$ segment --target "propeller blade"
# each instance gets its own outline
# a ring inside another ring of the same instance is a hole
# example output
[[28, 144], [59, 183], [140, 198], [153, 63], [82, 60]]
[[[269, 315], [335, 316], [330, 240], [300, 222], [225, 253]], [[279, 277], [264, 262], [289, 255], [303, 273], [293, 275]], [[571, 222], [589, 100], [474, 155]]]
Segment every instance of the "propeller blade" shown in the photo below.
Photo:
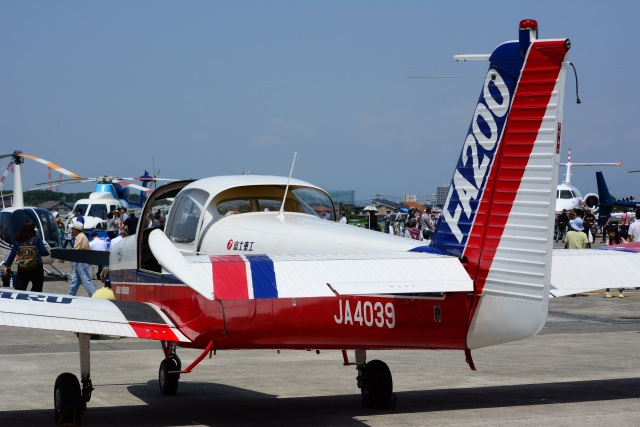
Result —
[[148, 178], [144, 178], [136, 177], [138, 178], [133, 177], [129, 178], [130, 177], [125, 177], [121, 178], [117, 178], [121, 180], [126, 180], [145, 181], [176, 181], [175, 179], [159, 178], [152, 178], [154, 177]]

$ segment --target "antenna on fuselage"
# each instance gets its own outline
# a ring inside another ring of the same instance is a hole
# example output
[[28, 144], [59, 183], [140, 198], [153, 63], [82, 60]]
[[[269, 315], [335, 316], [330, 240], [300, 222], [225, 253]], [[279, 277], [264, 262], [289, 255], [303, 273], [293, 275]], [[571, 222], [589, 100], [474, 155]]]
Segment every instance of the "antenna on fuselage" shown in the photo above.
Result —
[[285, 190], [285, 191], [284, 195], [279, 214], [280, 221], [284, 220], [284, 210], [285, 202], [287, 195], [291, 177], [295, 163], [297, 152], [294, 152], [294, 155], [290, 172]]

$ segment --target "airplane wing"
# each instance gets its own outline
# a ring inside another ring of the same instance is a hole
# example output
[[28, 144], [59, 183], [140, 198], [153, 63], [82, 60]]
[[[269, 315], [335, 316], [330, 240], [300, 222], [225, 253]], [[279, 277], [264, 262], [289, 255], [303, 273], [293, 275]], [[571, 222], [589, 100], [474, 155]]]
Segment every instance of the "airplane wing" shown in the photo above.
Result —
[[158, 340], [190, 342], [161, 310], [151, 304], [134, 302], [98, 299], [55, 294], [0, 289], [0, 325], [74, 332]]
[[564, 296], [606, 288], [631, 287], [640, 287], [640, 241], [623, 245], [584, 250], [575, 250], [555, 249], [553, 253], [550, 295], [554, 297]]

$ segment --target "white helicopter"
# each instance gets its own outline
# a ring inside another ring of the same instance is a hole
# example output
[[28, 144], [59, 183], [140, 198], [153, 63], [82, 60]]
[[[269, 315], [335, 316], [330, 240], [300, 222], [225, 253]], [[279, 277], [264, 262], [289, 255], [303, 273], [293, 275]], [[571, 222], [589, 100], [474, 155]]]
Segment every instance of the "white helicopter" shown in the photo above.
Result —
[[[84, 218], [84, 229], [88, 231], [96, 230], [100, 238], [104, 239], [108, 236], [100, 230], [106, 230], [106, 222], [108, 213], [121, 208], [128, 210], [132, 208], [141, 209], [147, 197], [153, 190], [147, 187], [151, 181], [172, 181], [172, 179], [163, 179], [152, 176], [145, 170], [144, 174], [139, 177], [130, 177], [126, 178], [106, 175], [95, 177], [82, 177], [65, 169], [56, 169], [61, 173], [70, 177], [71, 179], [60, 181], [64, 184], [95, 182], [95, 190], [86, 198], [76, 201], [71, 212], [75, 213], [79, 208]], [[139, 196], [137, 201], [130, 198], [130, 189], [140, 190]], [[135, 184], [128, 181], [141, 181], [142, 185]], [[71, 218], [71, 214], [65, 221], [65, 227]], [[48, 185], [48, 183], [41, 183], [37, 185]]]
[[[56, 220], [51, 212], [42, 208], [24, 206], [21, 166], [25, 158], [29, 158], [64, 173], [75, 175], [71, 172], [46, 160], [33, 156], [25, 154], [20, 151], [15, 151], [11, 154], [0, 155], [0, 159], [8, 157], [12, 158], [2, 178], [2, 185], [12, 165], [14, 170], [14, 189], [12, 194], [13, 200], [11, 207], [5, 207], [3, 198], [3, 208], [0, 212], [0, 259], [5, 260], [10, 253], [16, 233], [21, 225], [27, 220], [32, 221], [36, 224], [36, 232], [42, 239], [48, 251], [58, 248], [60, 244]], [[43, 263], [45, 272], [50, 276], [61, 277], [66, 277], [54, 264], [55, 260], [49, 256], [44, 256]]]
[[[128, 200], [129, 188], [139, 189], [143, 194], [152, 193], [151, 189], [125, 181], [128, 180], [138, 180], [143, 181], [145, 185], [156, 178], [146, 174], [139, 178], [122, 178], [107, 176], [92, 178], [84, 178], [69, 170], [47, 160], [18, 151], [11, 154], [0, 155], [0, 159], [8, 157], [12, 158], [0, 182], [1, 186], [13, 165], [14, 172], [14, 189], [12, 195], [13, 201], [11, 207], [3, 209], [0, 213], [0, 257], [5, 260], [12, 247], [15, 234], [22, 223], [27, 220], [33, 221], [36, 225], [38, 235], [42, 237], [48, 250], [59, 247], [58, 227], [52, 213], [46, 209], [35, 207], [25, 207], [23, 193], [30, 190], [23, 190], [21, 166], [25, 158], [38, 162], [58, 172], [71, 178], [72, 182], [96, 182], [96, 191], [90, 194], [88, 198], [77, 201], [72, 211], [80, 208], [84, 214], [86, 230], [105, 230], [106, 214], [117, 208], [123, 207], [127, 209], [134, 205]], [[57, 269], [53, 259], [45, 256], [43, 260], [47, 274], [51, 276], [64, 277], [63, 273]], [[105, 232], [98, 232], [99, 236], [104, 239], [108, 236]], [[141, 203], [145, 200], [141, 197]]]
[[594, 212], [598, 210], [599, 202], [599, 198], [597, 193], [589, 193], [583, 197], [579, 189], [572, 185], [570, 179], [572, 166], [621, 166], [622, 162], [610, 163], [571, 163], [571, 151], [569, 148], [567, 163], [560, 163], [560, 166], [566, 166], [566, 174], [564, 182], [557, 186], [556, 208], [555, 209], [557, 215], [564, 210], [570, 211], [577, 208], [586, 207], [590, 209]]
[[[84, 227], [88, 230], [101, 229], [106, 229], [107, 214], [117, 209], [123, 208], [127, 210], [131, 208], [141, 208], [147, 194], [151, 193], [152, 189], [145, 187], [149, 182], [155, 179], [145, 171], [144, 175], [138, 178], [122, 178], [110, 176], [102, 176], [94, 178], [85, 178], [80, 182], [96, 182], [95, 191], [90, 194], [88, 198], [77, 200], [72, 211], [81, 210], [85, 219]], [[129, 188], [140, 189], [140, 194], [139, 201], [135, 202], [129, 199]], [[127, 182], [127, 180], [140, 180], [144, 182], [142, 186]]]

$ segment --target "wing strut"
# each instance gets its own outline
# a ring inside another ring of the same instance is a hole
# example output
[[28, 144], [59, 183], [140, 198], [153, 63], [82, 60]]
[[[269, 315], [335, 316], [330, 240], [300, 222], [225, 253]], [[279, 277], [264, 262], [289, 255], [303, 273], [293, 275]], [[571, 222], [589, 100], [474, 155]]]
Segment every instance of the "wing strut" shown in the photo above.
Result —
[[[211, 358], [211, 354], [214, 345], [213, 341], [210, 341], [206, 348], [203, 351], [200, 356], [197, 357], [188, 367], [183, 370], [175, 371], [169, 371], [170, 374], [182, 374], [191, 373], [194, 367], [195, 368], [206, 356], [208, 352]], [[165, 344], [163, 343], [163, 349]]]

